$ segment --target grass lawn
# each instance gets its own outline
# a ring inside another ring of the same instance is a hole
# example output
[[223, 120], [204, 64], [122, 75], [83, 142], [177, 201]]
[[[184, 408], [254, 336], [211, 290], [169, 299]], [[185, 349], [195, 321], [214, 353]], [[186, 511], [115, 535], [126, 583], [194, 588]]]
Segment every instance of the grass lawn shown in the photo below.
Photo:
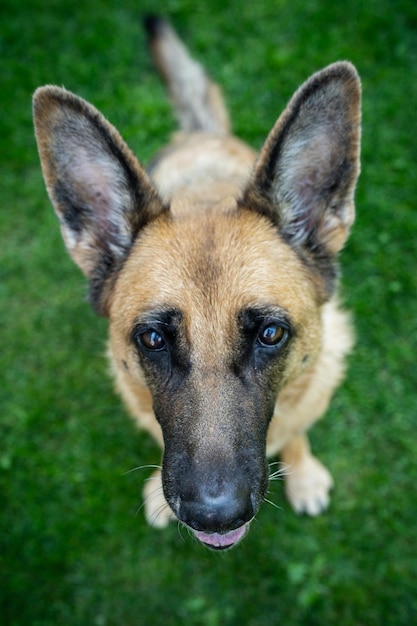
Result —
[[[417, 5], [416, 0], [347, 0], [343, 3], [320, 0], [193, 1], [189, 0], [49, 0], [2, 0], [0, 31], [0, 329], [0, 623], [5, 626], [272, 626], [278, 625], [409, 626], [417, 621], [417, 441], [416, 437], [417, 339], [416, 259], [417, 237]], [[37, 86], [49, 83], [63, 85], [94, 103], [113, 122], [144, 163], [174, 128], [166, 98], [145, 50], [139, 15], [153, 10], [169, 15], [192, 49], [225, 89], [237, 134], [258, 148], [291, 94], [309, 74], [335, 60], [346, 58], [356, 64], [363, 81], [363, 135], [362, 172], [357, 197], [357, 224], [343, 255], [343, 297], [356, 318], [357, 343], [346, 382], [336, 395], [326, 419], [312, 431], [313, 447], [332, 471], [336, 484], [330, 511], [315, 520], [296, 516], [285, 501], [281, 483], [275, 484], [273, 498], [279, 510], [265, 503], [245, 542], [226, 554], [215, 554], [205, 550], [174, 524], [166, 532], [149, 529], [140, 510], [142, 484], [149, 471], [126, 472], [138, 466], [159, 461], [159, 451], [144, 433], [138, 433], [113, 392], [104, 355], [107, 323], [95, 317], [86, 302], [84, 278], [66, 255], [42, 179], [31, 123], [31, 94]]]

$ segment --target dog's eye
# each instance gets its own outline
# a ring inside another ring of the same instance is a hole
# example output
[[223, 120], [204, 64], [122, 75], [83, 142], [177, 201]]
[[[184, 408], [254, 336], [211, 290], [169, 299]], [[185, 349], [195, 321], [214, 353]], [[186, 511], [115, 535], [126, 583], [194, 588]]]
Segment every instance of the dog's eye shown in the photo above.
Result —
[[153, 329], [151, 329], [139, 334], [137, 338], [140, 344], [146, 349], [152, 351], [160, 351], [166, 349], [166, 344], [165, 340], [161, 334], [157, 330]]
[[267, 347], [274, 347], [281, 346], [285, 344], [288, 338], [289, 334], [288, 330], [283, 326], [276, 324], [269, 324], [264, 327], [258, 336], [258, 341], [262, 346]]

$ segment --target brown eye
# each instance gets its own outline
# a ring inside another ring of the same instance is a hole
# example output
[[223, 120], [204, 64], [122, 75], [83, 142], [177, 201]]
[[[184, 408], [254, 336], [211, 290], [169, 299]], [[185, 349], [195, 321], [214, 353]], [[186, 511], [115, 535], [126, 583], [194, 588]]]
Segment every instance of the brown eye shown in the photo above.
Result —
[[153, 329], [147, 331], [140, 334], [138, 338], [142, 346], [148, 350], [154, 351], [158, 351], [162, 350], [166, 347], [166, 343], [164, 339], [160, 333]]
[[267, 347], [274, 347], [279, 345], [283, 345], [287, 339], [288, 335], [288, 330], [282, 326], [274, 324], [270, 324], [263, 329], [258, 336], [258, 340], [261, 345]]

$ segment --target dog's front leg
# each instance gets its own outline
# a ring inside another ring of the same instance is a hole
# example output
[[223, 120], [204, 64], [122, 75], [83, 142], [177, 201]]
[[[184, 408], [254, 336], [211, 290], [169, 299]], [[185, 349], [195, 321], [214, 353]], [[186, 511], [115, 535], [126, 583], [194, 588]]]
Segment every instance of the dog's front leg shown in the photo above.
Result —
[[300, 435], [289, 442], [281, 452], [281, 460], [288, 468], [288, 473], [285, 478], [286, 482], [285, 486], [287, 497], [296, 512], [314, 516], [320, 514], [329, 505], [329, 492], [334, 484], [329, 472], [324, 466], [311, 452], [307, 435]]

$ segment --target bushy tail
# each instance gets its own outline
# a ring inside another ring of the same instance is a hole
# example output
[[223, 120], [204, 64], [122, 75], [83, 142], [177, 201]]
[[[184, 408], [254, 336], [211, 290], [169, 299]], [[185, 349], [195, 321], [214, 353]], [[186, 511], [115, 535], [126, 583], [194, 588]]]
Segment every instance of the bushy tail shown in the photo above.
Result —
[[149, 41], [149, 45], [155, 64], [165, 81], [174, 106], [181, 130], [188, 132], [203, 131], [224, 135], [230, 131], [229, 117], [219, 87], [209, 79], [202, 66], [191, 58], [188, 51], [168, 22], [161, 18], [153, 16], [147, 16], [144, 21]]

